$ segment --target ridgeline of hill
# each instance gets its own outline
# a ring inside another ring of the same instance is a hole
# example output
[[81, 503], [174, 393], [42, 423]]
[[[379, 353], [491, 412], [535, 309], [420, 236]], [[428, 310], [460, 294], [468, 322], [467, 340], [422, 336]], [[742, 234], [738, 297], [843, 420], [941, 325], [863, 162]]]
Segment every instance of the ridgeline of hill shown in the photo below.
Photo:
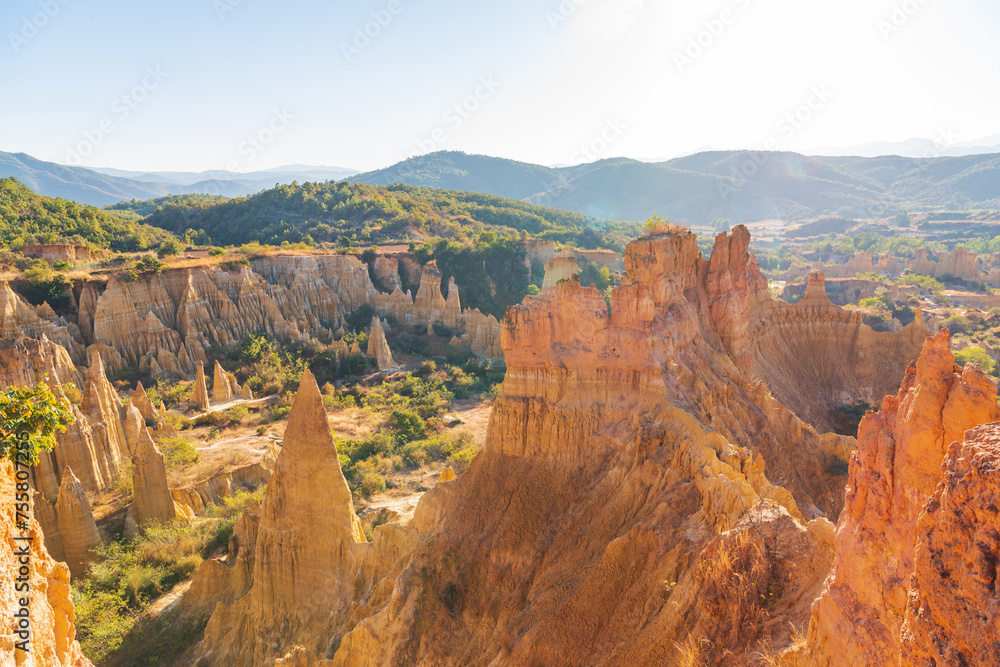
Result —
[[111, 212], [69, 200], [41, 196], [14, 178], [1, 178], [0, 183], [0, 246], [7, 247], [43, 243], [71, 243], [95, 246], [120, 251], [142, 250], [158, 245], [161, 241], [175, 238], [169, 232]]
[[[252, 196], [219, 201], [187, 198], [163, 200], [143, 222], [182, 235], [188, 230], [202, 231], [217, 245], [237, 245], [250, 242], [275, 245], [285, 242], [333, 242], [345, 246], [375, 243], [421, 241], [436, 237], [458, 241], [474, 240], [482, 231], [523, 232], [533, 237], [547, 238], [588, 248], [602, 247], [619, 250], [638, 232], [639, 224], [608, 221], [486, 194], [442, 190], [404, 185], [376, 186], [360, 183], [330, 182], [281, 185]], [[140, 212], [148, 208], [149, 202], [121, 205]]]
[[930, 209], [1000, 208], [1000, 154], [931, 158], [888, 156], [875, 158], [806, 156], [789, 152], [712, 151], [652, 164], [619, 157], [571, 167], [553, 168], [498, 158], [454, 152], [439, 152], [408, 159], [385, 169], [356, 175], [350, 180], [379, 184], [398, 183], [486, 192], [607, 219], [643, 220], [655, 212], [668, 212], [677, 223], [706, 224], [716, 218], [725, 218], [736, 224], [771, 219], [793, 221], [828, 215], [862, 219]]

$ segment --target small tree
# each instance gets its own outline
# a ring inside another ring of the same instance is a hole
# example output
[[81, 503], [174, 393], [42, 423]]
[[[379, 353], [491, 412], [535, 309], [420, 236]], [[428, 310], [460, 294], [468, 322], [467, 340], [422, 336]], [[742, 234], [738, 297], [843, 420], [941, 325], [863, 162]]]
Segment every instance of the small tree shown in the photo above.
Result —
[[0, 393], [0, 456], [5, 456], [16, 464], [32, 465], [38, 462], [39, 452], [51, 450], [55, 444], [55, 432], [64, 431], [67, 425], [76, 422], [67, 400], [56, 397], [43, 381], [32, 387], [12, 387]]
[[157, 255], [162, 258], [163, 257], [171, 256], [179, 254], [182, 249], [179, 243], [172, 239], [167, 239], [161, 242], [157, 250]]

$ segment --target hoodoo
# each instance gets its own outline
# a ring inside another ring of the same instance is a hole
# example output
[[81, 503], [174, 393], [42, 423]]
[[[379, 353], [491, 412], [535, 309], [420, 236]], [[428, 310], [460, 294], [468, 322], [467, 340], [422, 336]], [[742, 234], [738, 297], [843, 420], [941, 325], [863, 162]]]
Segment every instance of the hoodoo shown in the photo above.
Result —
[[83, 575], [92, 557], [91, 551], [100, 544], [101, 538], [92, 511], [91, 504], [82, 486], [68, 466], [63, 474], [58, 498], [54, 509], [58, 528], [59, 541], [63, 552], [55, 557], [66, 562], [73, 576], [78, 577]]
[[379, 370], [385, 370], [395, 365], [388, 343], [386, 339], [384, 329], [378, 316], [374, 316], [371, 325], [369, 335], [367, 351], [367, 356], [376, 359]]
[[210, 407], [210, 402], [206, 382], [203, 362], [199, 361], [196, 366], [196, 378], [193, 391], [192, 401], [200, 410], [208, 410]]
[[129, 510], [129, 516], [139, 527], [150, 520], [169, 521], [175, 517], [175, 509], [168, 486], [164, 458], [152, 440], [147, 429], [143, 427], [139, 433], [139, 437], [132, 460], [133, 468], [132, 472], [133, 478], [134, 500]]
[[329, 429], [321, 394], [312, 373], [306, 370], [292, 406], [282, 447], [265, 497], [256, 536], [252, 588], [229, 608], [219, 606], [208, 625], [204, 645], [211, 649], [212, 664], [262, 664], [281, 656], [295, 644], [306, 644], [312, 655], [325, 653], [333, 630], [341, 623], [328, 609], [349, 607], [355, 588], [355, 575], [362, 556], [354, 547], [365, 540]]
[[[869, 413], [860, 424], [857, 452], [851, 462], [846, 502], [838, 523], [835, 564], [821, 596], [814, 605], [803, 663], [813, 665], [898, 665], [903, 647], [921, 637], [925, 649], [905, 648], [908, 656], [925, 655], [934, 631], [934, 624], [943, 620], [933, 609], [938, 600], [954, 606], [963, 596], [980, 594], [974, 582], [980, 561], [955, 562], [967, 557], [988, 559], [996, 545], [961, 548], [956, 541], [935, 552], [934, 543], [952, 539], [947, 530], [956, 528], [954, 504], [970, 486], [979, 489], [985, 498], [994, 493], [979, 480], [961, 479], [962, 471], [974, 477], [991, 455], [989, 431], [980, 432], [984, 452], [979, 464], [970, 465], [960, 454], [975, 454], [978, 447], [961, 448], [970, 428], [999, 419], [996, 385], [977, 366], [956, 367], [949, 348], [950, 336], [946, 329], [927, 340], [917, 363], [909, 368], [896, 396], [886, 396], [878, 413]], [[978, 541], [973, 536], [978, 530], [995, 530], [996, 508], [992, 520], [970, 508], [962, 512], [975, 527], [963, 525], [953, 539]], [[940, 647], [949, 658], [938, 664], [972, 664], [959, 659]], [[951, 623], [968, 623], [967, 612], [951, 617]], [[909, 630], [903, 628], [906, 615], [912, 616]], [[953, 560], [954, 568], [947, 568], [940, 559]], [[941, 487], [943, 460], [945, 464], [944, 483]], [[942, 499], [951, 505], [942, 510]], [[920, 576], [910, 580], [917, 568]], [[909, 664], [936, 664], [928, 661]]]

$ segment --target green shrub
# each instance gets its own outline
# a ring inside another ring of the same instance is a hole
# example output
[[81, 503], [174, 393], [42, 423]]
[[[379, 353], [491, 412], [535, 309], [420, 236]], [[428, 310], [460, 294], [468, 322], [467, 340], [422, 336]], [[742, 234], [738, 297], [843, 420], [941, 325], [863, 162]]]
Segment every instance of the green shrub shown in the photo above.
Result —
[[414, 411], [403, 409], [398, 409], [393, 411], [389, 417], [388, 422], [389, 427], [394, 430], [402, 442], [411, 442], [415, 440], [423, 438], [426, 433], [427, 427], [425, 420]]
[[367, 499], [376, 494], [386, 491], [386, 481], [385, 477], [377, 473], [371, 472], [365, 472], [361, 478], [358, 487], [358, 491], [363, 497]]
[[989, 354], [984, 350], [978, 347], [968, 347], [954, 352], [955, 362], [961, 366], [970, 363], [978, 365], [983, 371], [992, 376], [997, 376], [997, 364]]
[[200, 459], [200, 455], [195, 446], [190, 443], [186, 438], [178, 436], [160, 438], [158, 446], [164, 457], [167, 468], [171, 469], [195, 463]]
[[215, 257], [222, 256], [226, 254], [226, 250], [222, 248], [214, 247], [208, 250], [209, 255]]

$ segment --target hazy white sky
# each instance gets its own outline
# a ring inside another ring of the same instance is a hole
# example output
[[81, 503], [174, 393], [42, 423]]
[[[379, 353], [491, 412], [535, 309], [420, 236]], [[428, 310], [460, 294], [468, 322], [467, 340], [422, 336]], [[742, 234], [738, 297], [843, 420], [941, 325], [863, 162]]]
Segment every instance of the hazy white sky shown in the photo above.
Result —
[[55, 162], [147, 170], [260, 169], [291, 163], [324, 164], [371, 170], [429, 150], [451, 149], [550, 164], [617, 156], [660, 158], [693, 152], [704, 147], [808, 149], [947, 134], [962, 141], [1000, 133], [1000, 5], [993, 0], [732, 0], [699, 3], [664, 0], [511, 0], [501, 3], [440, 1], [248, 0], [5, 0], [0, 6], [3, 42], [0, 46], [0, 151], [22, 151]]

